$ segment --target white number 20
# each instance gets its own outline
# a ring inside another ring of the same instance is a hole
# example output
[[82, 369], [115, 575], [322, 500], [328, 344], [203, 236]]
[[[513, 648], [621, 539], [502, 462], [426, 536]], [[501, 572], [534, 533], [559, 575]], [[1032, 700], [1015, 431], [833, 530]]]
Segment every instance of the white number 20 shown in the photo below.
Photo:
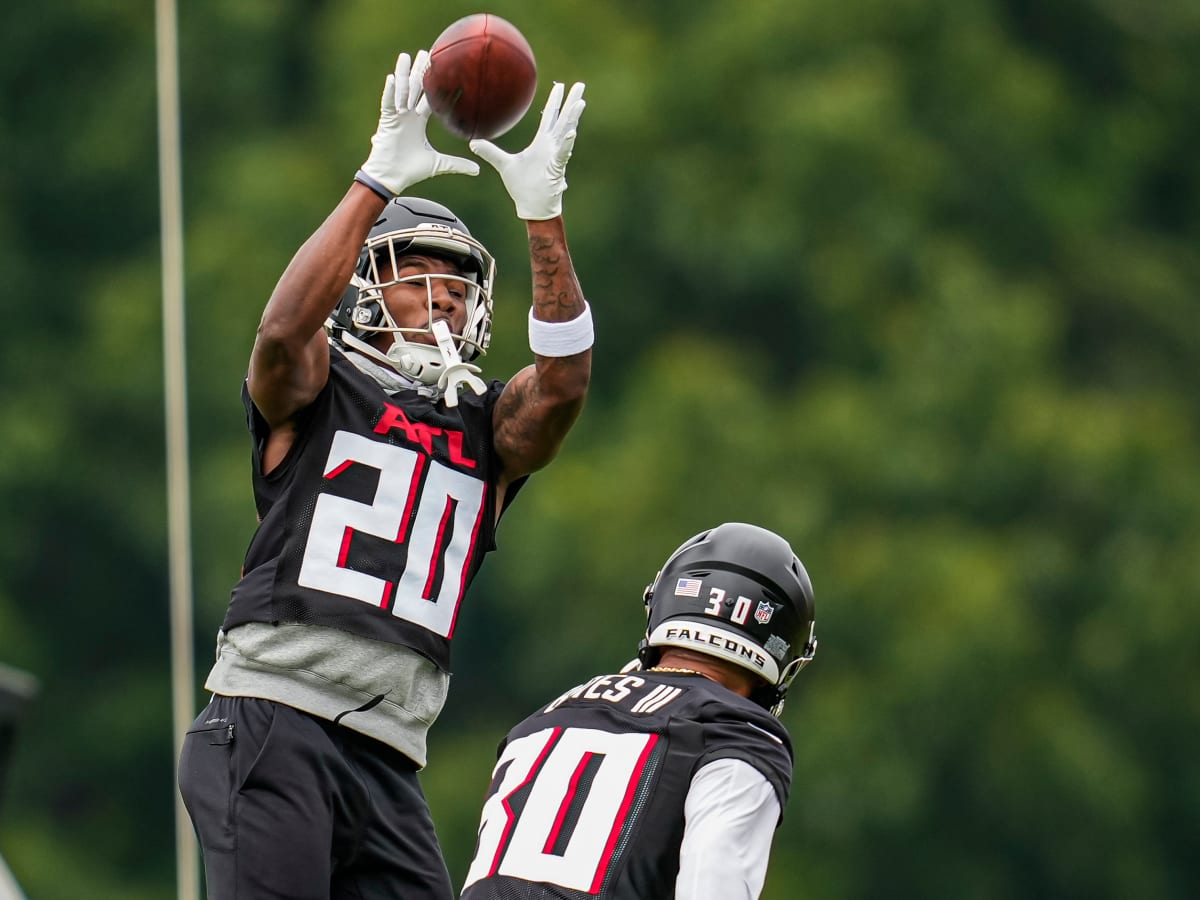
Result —
[[[417, 452], [340, 430], [334, 437], [325, 468], [325, 478], [334, 478], [354, 462], [370, 466], [380, 471], [374, 501], [368, 504], [326, 493], [317, 499], [298, 579], [301, 586], [352, 598], [384, 608], [391, 604], [391, 613], [447, 638], [452, 632], [484, 505], [484, 482], [428, 459], [429, 470], [422, 486], [421, 477], [427, 458]], [[346, 567], [351, 538], [356, 531], [399, 544], [408, 543], [407, 561], [402, 575], [395, 582]], [[431, 593], [440, 558], [443, 576], [436, 596]]]

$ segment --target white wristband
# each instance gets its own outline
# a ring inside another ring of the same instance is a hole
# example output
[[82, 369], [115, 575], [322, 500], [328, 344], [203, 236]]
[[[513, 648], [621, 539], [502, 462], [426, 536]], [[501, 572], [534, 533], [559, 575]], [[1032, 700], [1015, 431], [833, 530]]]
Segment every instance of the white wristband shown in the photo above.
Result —
[[589, 306], [585, 300], [584, 311], [574, 319], [564, 322], [547, 322], [534, 318], [532, 308], [529, 314], [529, 346], [535, 354], [547, 357], [561, 357], [572, 356], [590, 348], [594, 342], [593, 320]]

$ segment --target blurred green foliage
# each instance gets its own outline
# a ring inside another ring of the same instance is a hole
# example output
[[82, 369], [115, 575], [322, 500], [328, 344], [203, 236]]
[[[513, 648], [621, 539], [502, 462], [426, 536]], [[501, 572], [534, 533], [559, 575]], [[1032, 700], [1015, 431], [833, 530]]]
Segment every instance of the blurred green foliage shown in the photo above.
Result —
[[[814, 577], [821, 649], [784, 713], [797, 741], [796, 775], [765, 898], [1187, 898], [1199, 890], [1200, 602], [1200, 315], [1200, 7], [1185, 0], [757, 0], [753, 3], [500, 0], [490, 8], [521, 26], [539, 55], [540, 103], [552, 79], [587, 82], [588, 108], [570, 169], [566, 211], [575, 262], [598, 319], [594, 394], [557, 463], [533, 479], [509, 514], [459, 630], [451, 701], [435, 732], [425, 783], [455, 880], [465, 873], [496, 740], [542, 698], [631, 657], [641, 628], [640, 590], [681, 539], [723, 519], [751, 520], [788, 535]], [[6, 8], [0, 59], [0, 268], [6, 273], [0, 376], [0, 661], [35, 673], [43, 688], [24, 720], [0, 812], [0, 848], [33, 900], [167, 897], [174, 883], [153, 3], [19, 0]], [[255, 522], [238, 388], [261, 307], [292, 252], [340, 197], [369, 146], [382, 80], [398, 51], [426, 46], [452, 19], [479, 9], [460, 0], [423, 5], [361, 0], [210, 0], [180, 9], [197, 678], [206, 674], [214, 634]], [[494, 172], [442, 179], [420, 189], [456, 209], [500, 259], [496, 338], [486, 371], [504, 377], [527, 361], [524, 233]], [[500, 143], [519, 148], [537, 124], [532, 114]], [[446, 152], [468, 152], [435, 124], [430, 137]]]

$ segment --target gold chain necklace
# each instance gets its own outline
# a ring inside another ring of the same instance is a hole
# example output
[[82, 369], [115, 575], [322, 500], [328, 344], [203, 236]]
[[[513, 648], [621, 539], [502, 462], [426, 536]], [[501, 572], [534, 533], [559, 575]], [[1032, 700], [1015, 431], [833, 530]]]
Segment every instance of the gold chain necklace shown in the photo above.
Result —
[[649, 669], [649, 671], [654, 672], [676, 673], [681, 674], [703, 675], [704, 674], [693, 669], [672, 667], [654, 666]]

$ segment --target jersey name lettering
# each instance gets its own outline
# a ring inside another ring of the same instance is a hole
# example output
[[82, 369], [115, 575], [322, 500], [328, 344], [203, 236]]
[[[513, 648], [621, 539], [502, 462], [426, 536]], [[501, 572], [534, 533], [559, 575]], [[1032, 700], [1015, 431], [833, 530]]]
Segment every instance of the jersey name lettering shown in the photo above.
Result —
[[630, 699], [626, 705], [630, 712], [641, 714], [653, 714], [683, 694], [682, 689], [661, 685], [650, 685], [649, 690], [639, 690], [647, 686], [645, 679], [636, 675], [600, 675], [569, 690], [553, 701], [542, 712], [549, 713], [563, 704], [575, 700], [604, 700], [615, 704]]

